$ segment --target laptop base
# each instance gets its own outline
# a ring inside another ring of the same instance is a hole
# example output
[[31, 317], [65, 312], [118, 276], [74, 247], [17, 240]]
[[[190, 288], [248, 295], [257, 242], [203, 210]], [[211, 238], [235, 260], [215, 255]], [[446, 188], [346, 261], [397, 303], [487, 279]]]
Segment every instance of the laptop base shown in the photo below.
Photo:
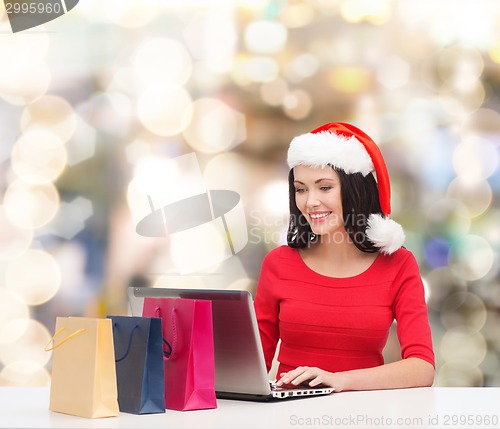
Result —
[[317, 390], [309, 389], [305, 390], [283, 389], [267, 395], [251, 394], [232, 392], [222, 392], [216, 391], [216, 397], [219, 399], [223, 399], [238, 400], [260, 402], [267, 402], [302, 399], [310, 398], [320, 396], [327, 395], [333, 392], [334, 388], [322, 388]]

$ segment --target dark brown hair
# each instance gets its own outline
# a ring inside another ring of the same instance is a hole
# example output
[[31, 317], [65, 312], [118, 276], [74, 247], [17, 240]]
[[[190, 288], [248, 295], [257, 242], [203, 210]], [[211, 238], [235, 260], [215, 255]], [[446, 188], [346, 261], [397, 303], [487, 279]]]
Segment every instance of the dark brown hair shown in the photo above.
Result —
[[[344, 225], [347, 233], [358, 249], [364, 252], [373, 253], [379, 250], [366, 236], [367, 221], [370, 214], [382, 214], [380, 206], [377, 183], [372, 173], [364, 176], [360, 173], [347, 174], [344, 170], [331, 167], [337, 172], [340, 182]], [[290, 220], [287, 235], [288, 245], [293, 248], [304, 248], [314, 241], [315, 237], [308, 222], [296, 205], [293, 167], [288, 175], [289, 187]]]

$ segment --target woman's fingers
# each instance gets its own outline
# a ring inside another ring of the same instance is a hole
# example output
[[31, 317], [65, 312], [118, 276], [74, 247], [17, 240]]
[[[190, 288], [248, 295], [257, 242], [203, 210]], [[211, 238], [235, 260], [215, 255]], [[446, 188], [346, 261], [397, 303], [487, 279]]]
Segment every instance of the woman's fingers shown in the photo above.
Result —
[[309, 380], [315, 379], [317, 375], [316, 372], [320, 370], [316, 368], [304, 367], [299, 367], [295, 369], [286, 373], [281, 373], [280, 376], [281, 377], [276, 384], [279, 386], [290, 384], [295, 385], [295, 386], [303, 383]]

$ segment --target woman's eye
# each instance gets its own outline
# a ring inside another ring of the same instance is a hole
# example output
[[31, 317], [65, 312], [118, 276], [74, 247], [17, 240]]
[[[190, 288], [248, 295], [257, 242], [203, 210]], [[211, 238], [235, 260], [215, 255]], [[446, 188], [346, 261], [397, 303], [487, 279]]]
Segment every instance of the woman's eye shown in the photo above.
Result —
[[305, 189], [301, 188], [296, 188], [295, 191], [297, 193], [301, 193], [305, 191]]
[[332, 187], [330, 186], [322, 186], [320, 189], [323, 191], [328, 191], [332, 189]]

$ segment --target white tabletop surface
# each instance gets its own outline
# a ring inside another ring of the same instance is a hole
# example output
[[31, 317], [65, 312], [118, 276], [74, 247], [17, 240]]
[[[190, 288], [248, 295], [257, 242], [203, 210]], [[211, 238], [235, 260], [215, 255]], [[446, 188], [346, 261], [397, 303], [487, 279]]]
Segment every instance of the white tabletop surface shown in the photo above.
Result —
[[117, 417], [96, 419], [89, 419], [48, 411], [49, 388], [0, 387], [0, 428], [184, 428], [228, 428], [232, 429], [245, 428], [391, 428], [500, 428], [500, 388], [425, 388], [384, 391], [349, 392], [335, 393], [329, 396], [270, 403], [218, 400], [217, 409], [185, 412], [167, 410], [165, 414], [137, 415], [122, 413]]

